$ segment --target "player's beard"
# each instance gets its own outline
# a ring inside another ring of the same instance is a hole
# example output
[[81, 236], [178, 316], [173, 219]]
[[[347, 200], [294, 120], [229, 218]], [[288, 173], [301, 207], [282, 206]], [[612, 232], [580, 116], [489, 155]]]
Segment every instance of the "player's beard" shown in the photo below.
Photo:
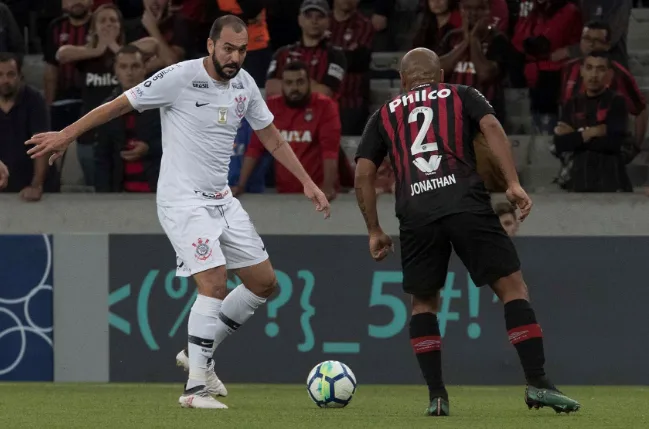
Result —
[[[214, 52], [211, 58], [216, 72], [221, 78], [225, 80], [229, 80], [235, 77], [238, 73], [240, 69], [239, 65], [235, 63], [229, 63], [222, 66], [218, 61]], [[224, 70], [225, 67], [232, 67], [235, 71], [229, 73]]]

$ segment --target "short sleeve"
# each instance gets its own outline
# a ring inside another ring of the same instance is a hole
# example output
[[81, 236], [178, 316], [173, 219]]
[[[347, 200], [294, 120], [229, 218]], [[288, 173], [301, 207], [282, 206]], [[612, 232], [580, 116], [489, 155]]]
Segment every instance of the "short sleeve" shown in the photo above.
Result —
[[182, 67], [177, 65], [173, 65], [159, 71], [148, 79], [124, 93], [135, 110], [140, 112], [147, 110], [169, 106], [174, 103], [187, 84], [188, 79], [184, 78], [186, 75], [183, 71]]
[[476, 89], [472, 87], [467, 87], [463, 101], [463, 109], [471, 120], [478, 122], [485, 116], [490, 114], [495, 116], [495, 110], [484, 96]]
[[335, 94], [340, 88], [346, 72], [347, 65], [344, 53], [339, 47], [330, 47], [328, 55], [328, 60], [327, 69], [322, 83], [331, 89]]
[[382, 109], [379, 109], [371, 116], [367, 123], [359, 143], [354, 159], [357, 162], [359, 158], [363, 158], [371, 160], [379, 168], [387, 155], [387, 146], [384, 141], [379, 128], [380, 124], [379, 119], [379, 113]]
[[274, 116], [269, 109], [258, 88], [253, 81], [249, 86], [251, 89], [251, 98], [245, 117], [253, 130], [255, 131], [263, 129], [270, 125], [274, 121]]

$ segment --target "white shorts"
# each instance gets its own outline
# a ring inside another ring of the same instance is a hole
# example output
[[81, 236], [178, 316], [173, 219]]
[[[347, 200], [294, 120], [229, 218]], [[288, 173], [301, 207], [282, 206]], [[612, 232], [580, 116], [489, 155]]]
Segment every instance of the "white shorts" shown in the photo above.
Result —
[[180, 277], [188, 277], [199, 272], [226, 264], [226, 269], [236, 269], [254, 265], [269, 259], [264, 244], [248, 215], [241, 205], [238, 199], [234, 198], [228, 203], [220, 206], [214, 205], [187, 207], [158, 207], [158, 215], [161, 225], [175, 250], [177, 257], [177, 268], [176, 275]]

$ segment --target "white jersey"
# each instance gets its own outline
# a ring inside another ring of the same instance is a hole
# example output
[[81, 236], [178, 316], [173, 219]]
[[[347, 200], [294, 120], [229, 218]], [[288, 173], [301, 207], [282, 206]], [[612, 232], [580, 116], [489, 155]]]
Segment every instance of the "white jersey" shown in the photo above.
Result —
[[229, 82], [218, 82], [209, 76], [203, 64], [203, 58], [181, 62], [168, 67], [125, 93], [133, 108], [140, 112], [156, 108], [160, 108], [163, 152], [157, 192], [157, 203], [161, 206], [181, 206], [220, 205], [228, 203], [232, 197], [228, 182], [229, 165], [235, 138], [241, 120], [245, 117], [254, 130], [263, 129], [272, 123], [274, 117], [268, 108], [253, 78], [243, 69]]

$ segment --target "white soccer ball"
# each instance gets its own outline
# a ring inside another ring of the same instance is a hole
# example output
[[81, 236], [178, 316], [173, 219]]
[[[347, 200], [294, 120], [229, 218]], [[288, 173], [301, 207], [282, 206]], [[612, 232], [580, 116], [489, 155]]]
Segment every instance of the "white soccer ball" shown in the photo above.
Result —
[[307, 389], [309, 396], [315, 404], [322, 408], [343, 408], [349, 404], [356, 390], [357, 386], [356, 377], [348, 366], [341, 362], [332, 360], [328, 360], [320, 363], [311, 370], [307, 378]]

